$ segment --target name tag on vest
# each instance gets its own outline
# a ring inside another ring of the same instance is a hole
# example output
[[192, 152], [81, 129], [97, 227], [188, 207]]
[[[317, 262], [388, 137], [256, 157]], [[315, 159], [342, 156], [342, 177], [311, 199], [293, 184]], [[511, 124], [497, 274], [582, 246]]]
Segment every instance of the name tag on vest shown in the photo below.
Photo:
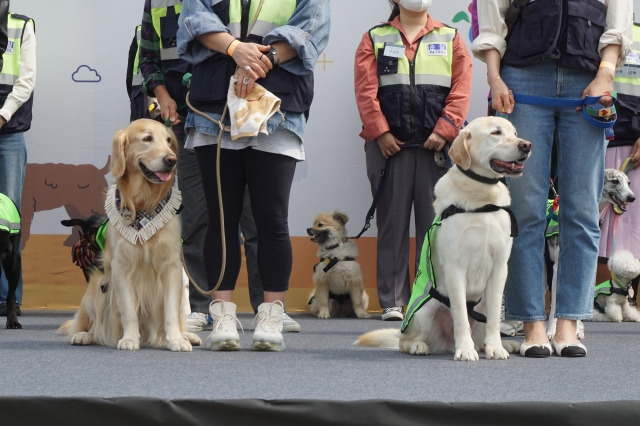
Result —
[[396, 58], [401, 58], [404, 56], [405, 46], [401, 46], [392, 44], [386, 44], [384, 50], [384, 56]]
[[14, 42], [10, 40], [7, 42], [7, 46], [6, 49], [5, 54], [13, 54], [14, 46]]
[[443, 43], [428, 43], [428, 54], [434, 56], [447, 56], [447, 44]]

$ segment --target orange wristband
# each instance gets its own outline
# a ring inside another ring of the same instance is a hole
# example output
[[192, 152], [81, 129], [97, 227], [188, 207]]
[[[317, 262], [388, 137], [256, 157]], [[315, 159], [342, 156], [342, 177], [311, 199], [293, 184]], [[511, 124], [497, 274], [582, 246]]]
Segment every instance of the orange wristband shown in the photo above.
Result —
[[600, 68], [606, 68], [612, 70], [615, 74], [616, 68], [616, 67], [613, 63], [606, 61], [601, 61], [599, 67]]
[[236, 39], [234, 39], [229, 45], [226, 50], [227, 55], [231, 57], [232, 56], [234, 51], [238, 44], [240, 44], [240, 41]]

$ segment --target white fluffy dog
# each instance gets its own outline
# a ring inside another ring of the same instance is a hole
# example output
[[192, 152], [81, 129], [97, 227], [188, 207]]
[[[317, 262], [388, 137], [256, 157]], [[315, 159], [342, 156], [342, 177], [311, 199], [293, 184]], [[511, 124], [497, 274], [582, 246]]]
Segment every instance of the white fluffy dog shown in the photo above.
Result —
[[593, 321], [601, 321], [620, 322], [625, 321], [640, 322], [640, 311], [635, 307], [630, 305], [628, 298], [632, 280], [640, 276], [640, 260], [634, 258], [633, 254], [627, 250], [617, 250], [608, 261], [608, 265], [612, 278], [596, 286], [593, 314]]

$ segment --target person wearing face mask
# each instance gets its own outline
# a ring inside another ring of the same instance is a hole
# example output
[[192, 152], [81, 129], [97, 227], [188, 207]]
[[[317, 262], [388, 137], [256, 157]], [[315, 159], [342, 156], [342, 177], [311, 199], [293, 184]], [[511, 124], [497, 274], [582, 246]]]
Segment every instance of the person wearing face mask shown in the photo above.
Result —
[[390, 0], [392, 11], [388, 21], [372, 28], [364, 34], [356, 52], [354, 72], [356, 101], [362, 123], [361, 137], [365, 140], [365, 151], [368, 177], [371, 185], [372, 195], [376, 193], [387, 159], [392, 159], [386, 172], [384, 186], [377, 203], [376, 222], [378, 231], [377, 244], [377, 286], [380, 305], [383, 309], [382, 320], [403, 320], [403, 310], [410, 298], [409, 251], [410, 214], [413, 207], [416, 239], [416, 271], [420, 251], [427, 231], [434, 218], [433, 203], [433, 189], [436, 182], [446, 171], [445, 149], [457, 135], [464, 123], [469, 106], [472, 72], [471, 58], [461, 36], [456, 30], [433, 19], [428, 12], [432, 0]]

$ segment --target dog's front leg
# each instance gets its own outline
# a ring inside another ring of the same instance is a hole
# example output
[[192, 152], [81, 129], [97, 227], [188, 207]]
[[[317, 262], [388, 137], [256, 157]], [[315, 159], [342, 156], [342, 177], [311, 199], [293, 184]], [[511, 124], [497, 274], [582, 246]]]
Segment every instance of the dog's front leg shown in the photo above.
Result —
[[122, 271], [125, 269], [114, 266], [112, 270], [110, 285], [114, 285], [115, 294], [117, 299], [121, 322], [123, 330], [123, 336], [118, 342], [117, 349], [122, 350], [138, 350], [140, 347], [140, 340], [139, 321], [136, 309], [135, 298], [132, 288], [131, 280]]
[[465, 361], [477, 361], [479, 357], [474, 345], [471, 335], [471, 330], [467, 314], [466, 299], [466, 290], [465, 281], [461, 271], [454, 271], [452, 267], [446, 275], [447, 279], [447, 288], [453, 325], [455, 348], [454, 360]]
[[[164, 326], [167, 343], [167, 348], [173, 351], [192, 351], [192, 345], [183, 335], [180, 328], [180, 315], [183, 309], [181, 304], [183, 292], [182, 278], [182, 265], [171, 268], [169, 273], [164, 274], [162, 286], [167, 289], [164, 294]], [[181, 273], [173, 273], [178, 270]]]
[[630, 305], [628, 301], [625, 300], [622, 305], [622, 313], [624, 321], [636, 322], [640, 322], [640, 312], [637, 308]]
[[363, 291], [361, 286], [357, 283], [353, 283], [350, 287], [350, 296], [355, 315], [361, 319], [366, 319], [370, 317], [363, 305]]
[[622, 308], [619, 303], [615, 300], [617, 295], [612, 295], [607, 297], [605, 311], [607, 315], [612, 322], [622, 322], [623, 318]]
[[503, 290], [506, 277], [506, 268], [503, 270], [494, 272], [490, 277], [484, 292], [484, 296], [486, 307], [486, 327], [484, 345], [486, 359], [495, 359], [504, 360], [509, 358], [509, 350], [513, 351], [520, 348], [518, 344], [507, 343], [508, 349], [504, 348], [500, 335], [500, 316]]
[[314, 295], [315, 303], [318, 308], [318, 312], [317, 317], [325, 319], [330, 318], [329, 303], [329, 285], [323, 282], [322, 284], [318, 285]]

